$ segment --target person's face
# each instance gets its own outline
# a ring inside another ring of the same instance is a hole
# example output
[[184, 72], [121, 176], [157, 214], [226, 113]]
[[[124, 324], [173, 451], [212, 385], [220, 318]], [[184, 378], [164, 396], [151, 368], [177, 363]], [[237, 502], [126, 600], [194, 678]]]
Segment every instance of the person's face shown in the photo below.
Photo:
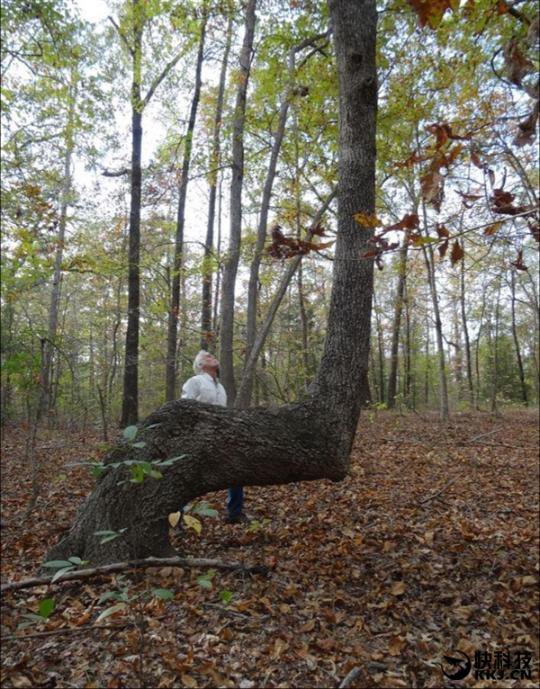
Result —
[[202, 366], [204, 370], [204, 368], [215, 369], [219, 368], [219, 361], [216, 357], [211, 354], [208, 354], [203, 357], [202, 362]]

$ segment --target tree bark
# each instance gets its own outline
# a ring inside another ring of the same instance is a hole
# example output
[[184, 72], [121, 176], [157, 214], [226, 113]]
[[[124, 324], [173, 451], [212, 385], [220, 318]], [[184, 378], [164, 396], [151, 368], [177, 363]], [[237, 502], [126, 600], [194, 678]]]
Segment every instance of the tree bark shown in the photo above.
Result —
[[177, 389], [177, 362], [178, 322], [179, 322], [182, 262], [183, 254], [185, 215], [185, 211], [194, 132], [202, 81], [201, 77], [205, 42], [207, 15], [205, 9], [202, 16], [195, 74], [195, 82], [188, 123], [184, 144], [183, 160], [179, 190], [177, 213], [174, 256], [173, 263], [170, 305], [168, 316], [168, 329], [165, 385], [166, 391], [166, 401], [172, 401], [178, 396]]
[[[139, 427], [136, 446], [124, 440], [105, 459], [107, 469], [82, 507], [70, 532], [47, 556], [47, 561], [75, 554], [96, 564], [143, 557], [171, 555], [167, 515], [197, 496], [230, 486], [266, 485], [324, 478], [339, 481], [347, 475], [349, 456], [360, 413], [361, 394], [367, 371], [373, 271], [373, 260], [349, 260], [365, 253], [369, 232], [359, 232], [352, 216], [358, 212], [373, 214], [375, 194], [375, 130], [377, 95], [375, 48], [377, 15], [374, 0], [331, 0], [330, 7], [334, 30], [340, 90], [340, 141], [338, 229], [334, 267], [334, 278], [325, 347], [318, 376], [311, 390], [312, 396], [303, 403], [274, 409], [229, 409], [186, 400], [169, 402], [148, 417]], [[182, 457], [163, 470], [164, 479], [146, 478], [141, 484], [130, 483], [126, 460], [146, 461]], [[94, 532], [104, 530], [124, 531], [122, 536], [102, 545]]]
[[210, 186], [207, 229], [202, 270], [201, 344], [201, 348], [208, 350], [215, 341], [215, 334], [212, 327], [212, 274], [213, 270], [210, 264], [213, 250], [215, 217], [217, 190], [217, 183], [221, 158], [221, 130], [224, 96], [229, 55], [232, 39], [232, 15], [228, 21], [226, 37], [226, 43], [222, 61], [216, 106], [212, 147], [210, 158], [209, 186]]
[[140, 282], [140, 227], [142, 172], [141, 167], [142, 133], [141, 71], [143, 24], [141, 13], [140, 0], [132, 0], [133, 22], [132, 69], [131, 102], [132, 136], [131, 159], [131, 183], [130, 206], [128, 259], [128, 312], [126, 336], [121, 426], [125, 426], [136, 423], [138, 419], [138, 370], [139, 336]]

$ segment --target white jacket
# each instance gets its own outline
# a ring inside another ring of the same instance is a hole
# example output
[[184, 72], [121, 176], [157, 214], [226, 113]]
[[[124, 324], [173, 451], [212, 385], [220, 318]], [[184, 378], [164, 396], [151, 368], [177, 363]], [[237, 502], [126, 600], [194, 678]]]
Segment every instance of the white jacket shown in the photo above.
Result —
[[182, 388], [182, 399], [193, 399], [202, 403], [223, 406], [227, 406], [227, 397], [226, 392], [222, 384], [215, 380], [207, 372], [203, 372], [192, 377], [185, 382]]

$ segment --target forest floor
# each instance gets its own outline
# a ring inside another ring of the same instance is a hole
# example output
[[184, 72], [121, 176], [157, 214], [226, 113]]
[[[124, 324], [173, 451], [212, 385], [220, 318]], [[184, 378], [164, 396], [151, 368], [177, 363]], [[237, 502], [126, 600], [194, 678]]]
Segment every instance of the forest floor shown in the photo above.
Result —
[[[246, 509], [254, 518], [250, 524], [224, 524], [224, 493], [206, 496], [220, 516], [203, 518], [201, 535], [192, 529], [176, 530], [174, 538], [187, 555], [269, 566], [268, 576], [219, 571], [210, 579], [202, 570], [164, 568], [4, 593], [2, 604], [2, 687], [60, 687], [339, 687], [350, 671], [357, 668], [351, 687], [532, 687], [538, 685], [538, 413], [510, 410], [497, 419], [482, 413], [456, 414], [449, 425], [441, 425], [433, 415], [364, 412], [355, 445], [350, 476], [341, 483], [320, 482], [246, 489]], [[86, 468], [67, 465], [105, 453], [98, 436], [43, 431], [38, 439], [41, 494], [30, 517], [23, 519], [30, 492], [29, 468], [24, 464], [25, 429], [18, 427], [5, 432], [2, 463], [2, 582], [32, 576], [49, 546], [71, 522], [78, 506], [93, 484]], [[147, 588], [168, 588], [175, 594], [169, 602], [150, 597], [96, 623], [97, 616], [114, 601], [97, 602], [102, 593], [119, 589], [124, 581], [130, 596]], [[55, 607], [48, 619], [25, 628], [19, 626], [44, 598], [54, 598]], [[473, 666], [464, 681], [452, 681], [444, 677], [461, 669], [443, 658], [469, 659]], [[477, 675], [482, 666], [496, 674]]]

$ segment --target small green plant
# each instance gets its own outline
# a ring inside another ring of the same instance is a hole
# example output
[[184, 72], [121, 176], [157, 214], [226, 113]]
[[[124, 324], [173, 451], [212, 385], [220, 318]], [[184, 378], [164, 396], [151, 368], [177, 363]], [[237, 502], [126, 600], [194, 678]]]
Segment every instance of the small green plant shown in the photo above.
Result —
[[54, 598], [46, 598], [40, 601], [37, 612], [26, 613], [21, 616], [27, 620], [17, 625], [20, 630], [32, 626], [42, 624], [47, 621], [54, 610], [55, 606]]
[[64, 574], [74, 570], [79, 567], [83, 567], [89, 563], [76, 556], [72, 556], [65, 560], [55, 560], [46, 562], [42, 565], [47, 568], [56, 570], [51, 580], [52, 583]]
[[222, 590], [219, 592], [219, 596], [220, 600], [225, 604], [223, 605], [229, 605], [233, 597], [233, 593], [231, 591], [227, 590]]
[[209, 590], [213, 590], [213, 585], [212, 581], [216, 574], [217, 573], [215, 569], [209, 569], [206, 573], [198, 576], [196, 580], [198, 585], [205, 589]]
[[256, 520], [258, 519], [251, 520], [249, 525], [247, 531], [251, 533], [256, 533], [260, 531], [265, 529], [271, 522], [271, 520], [267, 518], [263, 518], [262, 520]]

